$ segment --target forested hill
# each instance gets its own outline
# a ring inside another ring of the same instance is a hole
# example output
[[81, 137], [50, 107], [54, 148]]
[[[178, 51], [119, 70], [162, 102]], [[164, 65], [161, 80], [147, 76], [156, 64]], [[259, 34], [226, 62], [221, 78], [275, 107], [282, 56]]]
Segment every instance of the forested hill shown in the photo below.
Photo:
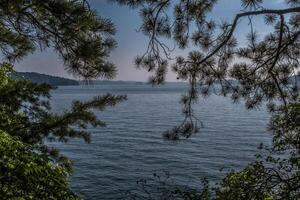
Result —
[[12, 74], [12, 78], [20, 80], [29, 80], [35, 83], [46, 83], [53, 86], [72, 85], [79, 85], [78, 81], [70, 79], [59, 77], [48, 75], [38, 73], [34, 72], [16, 72]]

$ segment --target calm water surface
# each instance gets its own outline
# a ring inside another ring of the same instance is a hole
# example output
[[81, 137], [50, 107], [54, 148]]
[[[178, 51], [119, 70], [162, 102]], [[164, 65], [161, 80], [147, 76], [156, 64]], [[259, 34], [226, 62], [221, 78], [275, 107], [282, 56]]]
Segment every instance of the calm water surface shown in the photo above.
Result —
[[122, 199], [124, 192], [136, 188], [136, 179], [151, 177], [153, 173], [158, 173], [162, 171], [169, 171], [173, 179], [177, 184], [188, 185], [192, 187], [197, 187], [204, 176], [208, 177], [211, 181], [218, 181], [226, 172], [220, 172], [219, 168], [232, 169], [241, 169], [249, 162], [254, 160], [254, 154], [258, 152], [257, 145], [262, 142], [269, 143], [271, 137], [266, 131], [269, 117], [264, 108], [250, 111], [246, 111], [243, 104], [232, 104], [229, 99], [213, 95], [205, 99], [201, 99], [195, 107], [197, 115], [203, 123], [204, 128], [190, 139], [176, 143], [163, 141], [161, 135], [163, 131], [171, 128], [181, 122], [183, 118], [179, 101], [186, 88], [183, 84], [167, 84], [163, 87], [155, 88], [144, 84], [125, 83], [107, 84], [99, 86], [76, 86], [60, 87], [52, 92], [52, 106], [54, 111], [59, 112], [68, 109], [72, 100], [87, 100], [96, 95], [108, 93], [128, 95], [128, 101], [122, 103], [113, 108], [109, 108], [103, 112], [96, 112], [97, 116], [107, 123], [107, 127], [96, 129], [92, 128], [88, 129], [92, 134], [92, 144], [86, 144], [80, 140], [73, 139], [66, 144], [51, 144], [60, 149], [66, 155], [75, 161], [75, 171], [71, 179], [71, 185], [76, 192], [91, 200], [106, 199]]

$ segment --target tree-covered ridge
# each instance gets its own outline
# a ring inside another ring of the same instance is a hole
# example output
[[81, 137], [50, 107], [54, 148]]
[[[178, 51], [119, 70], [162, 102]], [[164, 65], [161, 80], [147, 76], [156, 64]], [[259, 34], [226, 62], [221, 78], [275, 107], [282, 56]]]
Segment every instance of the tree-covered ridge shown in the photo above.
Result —
[[73, 85], [79, 85], [79, 82], [75, 80], [54, 76], [43, 74], [38, 73], [34, 72], [15, 72], [11, 74], [11, 78], [13, 79], [20, 80], [28, 80], [34, 83], [41, 84], [47, 84], [53, 86]]

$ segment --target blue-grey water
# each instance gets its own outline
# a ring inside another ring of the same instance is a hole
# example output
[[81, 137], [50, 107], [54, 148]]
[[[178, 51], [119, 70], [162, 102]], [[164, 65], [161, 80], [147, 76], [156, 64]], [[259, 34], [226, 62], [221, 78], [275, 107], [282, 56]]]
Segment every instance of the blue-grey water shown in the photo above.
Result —
[[[264, 107], [255, 110], [247, 111], [242, 103], [234, 104], [228, 99], [219, 96], [213, 95], [205, 99], [200, 99], [198, 104], [194, 106], [197, 117], [201, 119], [204, 126], [199, 132], [191, 138], [177, 143], [164, 141], [161, 136], [162, 132], [180, 123], [183, 118], [179, 102], [181, 95], [186, 91], [186, 86], [182, 84], [167, 84], [163, 87], [155, 88], [145, 84], [127, 83], [118, 83], [93, 86], [74, 86], [60, 87], [52, 92], [52, 106], [55, 113], [68, 109], [73, 100], [87, 100], [97, 95], [107, 93], [128, 95], [128, 100], [113, 108], [109, 108], [103, 112], [96, 111], [97, 116], [108, 124], [106, 128], [88, 129], [92, 134], [92, 142], [87, 144], [80, 140], [72, 139], [66, 144], [52, 144], [75, 162], [73, 175], [70, 180], [73, 190], [87, 199], [95, 200], [102, 199], [121, 199], [126, 191], [136, 189], [136, 179], [152, 177], [152, 174], [166, 171], [170, 172], [173, 181], [177, 184], [197, 188], [201, 182], [201, 178], [206, 177], [213, 182], [221, 179], [225, 172], [232, 169], [242, 169], [246, 164], [255, 159], [254, 155], [258, 152], [257, 145], [262, 142], [270, 143], [271, 136], [267, 131], [269, 116]], [[226, 168], [221, 173], [220, 168]]]

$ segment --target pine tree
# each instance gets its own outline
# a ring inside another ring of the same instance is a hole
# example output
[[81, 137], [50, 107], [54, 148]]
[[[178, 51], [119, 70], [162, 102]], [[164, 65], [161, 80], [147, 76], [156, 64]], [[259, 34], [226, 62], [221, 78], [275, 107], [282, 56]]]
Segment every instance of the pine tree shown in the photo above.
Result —
[[51, 86], [44, 84], [35, 84], [29, 81], [12, 79], [13, 67], [14, 62], [20, 60], [38, 48], [42, 50], [49, 48], [55, 50], [62, 60], [67, 70], [74, 75], [87, 79], [96, 78], [113, 78], [116, 73], [116, 68], [109, 60], [109, 54], [116, 44], [113, 38], [115, 31], [114, 27], [110, 20], [98, 16], [96, 12], [91, 9], [87, 1], [83, 0], [63, 0], [59, 1], [55, 0], [0, 0], [0, 51], [2, 62], [0, 66], [0, 190], [1, 199], [79, 199], [69, 188], [68, 179], [72, 169], [71, 161], [59, 153], [57, 149], [51, 148], [45, 145], [45, 141], [54, 141], [67, 142], [69, 138], [80, 138], [87, 142], [90, 142], [90, 134], [84, 130], [89, 126], [102, 127], [106, 124], [97, 118], [92, 109], [104, 110], [108, 106], [113, 106], [127, 98], [123, 96], [114, 96], [109, 94], [95, 97], [89, 101], [83, 102], [75, 101], [72, 105], [70, 110], [60, 115], [51, 113], [51, 109], [49, 101]]
[[[164, 82], [169, 64], [179, 80], [187, 81], [190, 87], [188, 93], [182, 99], [184, 119], [180, 125], [164, 133], [165, 138], [175, 140], [182, 137], [187, 138], [199, 130], [197, 126], [197, 119], [193, 112], [193, 105], [201, 95], [206, 96], [214, 92], [220, 95], [230, 96], [235, 103], [241, 99], [245, 102], [246, 108], [251, 109], [258, 107], [266, 102], [269, 111], [272, 116], [273, 146], [267, 150], [271, 153], [265, 158], [260, 157], [241, 172], [228, 174], [222, 181], [219, 187], [214, 189], [214, 199], [298, 199], [300, 195], [300, 176], [299, 169], [300, 165], [299, 146], [300, 127], [299, 118], [299, 89], [300, 11], [300, 0], [285, 0], [285, 8], [275, 9], [265, 7], [264, 0], [241, 0], [242, 10], [229, 22], [213, 18], [213, 9], [218, 2], [217, 0], [180, 0], [176, 1], [166, 0], [112, 0], [112, 1], [139, 10], [143, 23], [139, 30], [150, 39], [145, 53], [136, 58], [136, 65], [154, 73], [150, 80], [154, 85]], [[244, 45], [234, 37], [241, 23], [248, 23], [249, 32], [245, 37], [248, 44]], [[178, 48], [190, 51], [187, 56], [178, 56], [172, 60], [172, 49], [168, 47], [166, 40], [171, 40]], [[263, 18], [269, 32], [265, 37], [260, 38], [253, 20]], [[274, 154], [283, 153], [288, 156], [284, 160]], [[204, 199], [195, 196], [187, 199]]]

